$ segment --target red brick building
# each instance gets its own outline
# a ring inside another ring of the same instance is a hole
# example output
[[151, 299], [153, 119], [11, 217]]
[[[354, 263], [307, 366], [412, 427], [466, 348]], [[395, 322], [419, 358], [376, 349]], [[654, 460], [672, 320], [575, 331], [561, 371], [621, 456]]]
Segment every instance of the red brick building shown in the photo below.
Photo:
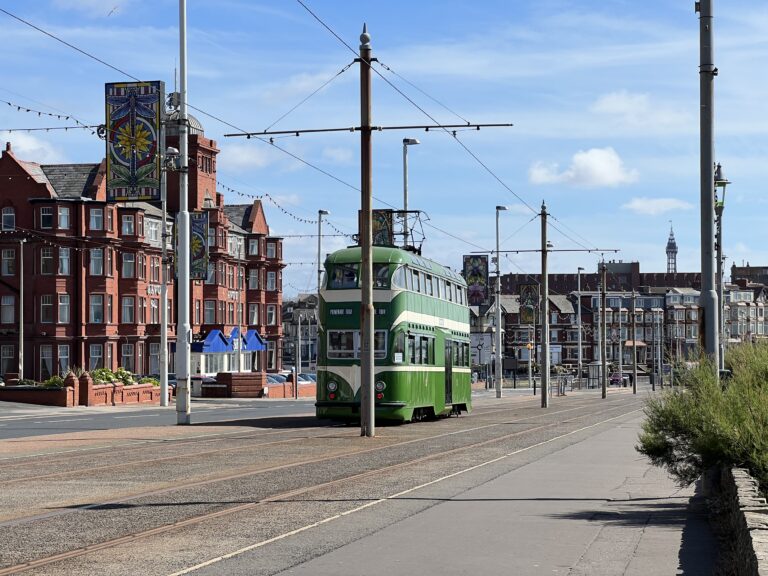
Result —
[[[43, 165], [17, 158], [8, 142], [0, 160], [0, 375], [19, 373], [19, 348], [22, 352], [22, 377], [41, 381], [72, 368], [123, 367], [137, 374], [159, 373], [163, 226], [161, 206], [147, 203], [107, 203], [103, 161], [98, 164]], [[207, 211], [209, 220], [209, 263], [207, 279], [191, 281], [190, 301], [193, 332], [191, 373], [213, 374], [220, 371], [280, 370], [278, 343], [282, 337], [280, 310], [282, 302], [282, 239], [271, 236], [260, 200], [250, 205], [224, 206], [223, 195], [216, 192], [216, 142], [205, 137], [199, 122], [190, 117], [189, 211]], [[169, 366], [173, 373], [177, 312], [174, 280], [172, 222], [178, 207], [178, 174], [168, 174], [168, 218], [166, 222], [168, 254]], [[242, 334], [242, 357], [237, 361], [237, 335]], [[168, 134], [168, 145], [178, 146], [178, 134]]]

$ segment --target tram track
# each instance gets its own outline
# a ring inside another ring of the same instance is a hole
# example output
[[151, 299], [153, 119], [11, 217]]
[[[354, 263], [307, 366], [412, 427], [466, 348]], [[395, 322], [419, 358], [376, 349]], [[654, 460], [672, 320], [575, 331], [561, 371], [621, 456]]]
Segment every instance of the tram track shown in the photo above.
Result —
[[[463, 452], [473, 451], [525, 435], [572, 424], [583, 418], [594, 418], [609, 414], [602, 422], [615, 419], [638, 410], [639, 402], [604, 404], [600, 410], [579, 414], [579, 410], [588, 406], [577, 406], [547, 413], [547, 416], [555, 417], [554, 421], [498, 435], [392, 464], [381, 466], [355, 474], [348, 474], [328, 481], [277, 492], [252, 501], [201, 514], [197, 514], [174, 522], [134, 532], [100, 542], [91, 543], [74, 549], [0, 569], [0, 576], [18, 573], [109, 548], [113, 548], [148, 537], [161, 535], [183, 527], [192, 526], [239, 513], [270, 503], [293, 499], [313, 492], [394, 472], [402, 469], [453, 456]], [[107, 501], [90, 505], [89, 508], [122, 503], [144, 497], [160, 495], [177, 490], [185, 490], [217, 482], [225, 482], [262, 473], [268, 469], [263, 468], [196, 482], [187, 482], [180, 486], [137, 494], [125, 499]], [[501, 427], [531, 419], [531, 417], [493, 423], [405, 441], [346, 453], [343, 458], [359, 457], [364, 454], [463, 433]], [[339, 456], [324, 456], [286, 464], [270, 469], [274, 471], [338, 460]], [[13, 520], [11, 525], [16, 525], [49, 519], [55, 515], [62, 515], [86, 508], [75, 508]], [[577, 411], [571, 418], [561, 419], [556, 416]], [[572, 435], [581, 428], [568, 432], [562, 436]]]

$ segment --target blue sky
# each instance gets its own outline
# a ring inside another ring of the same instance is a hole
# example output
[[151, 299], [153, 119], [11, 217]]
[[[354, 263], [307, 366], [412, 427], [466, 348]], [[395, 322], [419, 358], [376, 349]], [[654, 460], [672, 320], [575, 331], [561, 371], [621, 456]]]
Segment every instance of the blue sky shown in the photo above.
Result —
[[[357, 50], [363, 21], [368, 25], [375, 57], [397, 74], [375, 68], [438, 122], [514, 123], [514, 127], [457, 132], [457, 138], [489, 169], [485, 168], [451, 136], [441, 132], [391, 131], [374, 134], [374, 207], [402, 204], [402, 137], [417, 137], [422, 143], [409, 149], [409, 207], [427, 213], [423, 253], [457, 269], [463, 254], [495, 246], [495, 205], [510, 206], [501, 216], [502, 251], [538, 249], [541, 231], [533, 213], [544, 200], [555, 221], [548, 236], [559, 249], [607, 248], [621, 251], [604, 257], [640, 261], [642, 271], [665, 271], [665, 244], [672, 220], [679, 248], [678, 271], [700, 270], [699, 237], [698, 19], [692, 1], [532, 1], [486, 0], [360, 1], [306, 0], [306, 4], [344, 41]], [[354, 65], [284, 119], [274, 122], [353, 61], [354, 55], [295, 0], [188, 0], [188, 87], [190, 104], [247, 131], [357, 126], [359, 122], [359, 70]], [[272, 233], [286, 236], [284, 288], [286, 295], [314, 289], [316, 239], [292, 237], [316, 234], [317, 209], [330, 210], [330, 222], [342, 232], [355, 233], [359, 194], [359, 133], [310, 134], [276, 140], [278, 145], [338, 179], [332, 178], [259, 140], [223, 137], [236, 130], [192, 109], [219, 147], [218, 176], [228, 203], [250, 202], [250, 196], [268, 193], [280, 206], [264, 201]], [[739, 0], [715, 5], [715, 62], [720, 72], [715, 84], [716, 157], [730, 180], [724, 222], [726, 263], [768, 264], [764, 213], [768, 204], [768, 105], [765, 63], [768, 59], [768, 7], [763, 0]], [[133, 76], [173, 86], [178, 57], [178, 3], [174, 0], [5, 0], [0, 6]], [[0, 70], [0, 99], [36, 110], [70, 114], [91, 125], [103, 122], [103, 84], [128, 78], [0, 12], [0, 31], [7, 55]], [[104, 143], [87, 131], [1, 133], [21, 158], [44, 163], [100, 161]], [[384, 126], [429, 124], [430, 118], [374, 74], [373, 123]], [[67, 125], [63, 121], [22, 112], [0, 103], [0, 129]], [[552, 272], [575, 272], [577, 265], [594, 270], [600, 254], [564, 252], [549, 257]], [[539, 254], [527, 253], [502, 258], [502, 272], [538, 272]], [[324, 252], [345, 246], [344, 237], [324, 237]]]

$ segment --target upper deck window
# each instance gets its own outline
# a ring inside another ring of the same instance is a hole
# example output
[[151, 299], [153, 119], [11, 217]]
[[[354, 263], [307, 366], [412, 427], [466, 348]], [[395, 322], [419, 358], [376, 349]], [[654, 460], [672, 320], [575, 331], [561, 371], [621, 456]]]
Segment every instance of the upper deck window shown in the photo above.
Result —
[[388, 289], [390, 287], [389, 270], [389, 264], [373, 264], [373, 270], [374, 288], [384, 289]]
[[358, 275], [359, 265], [355, 263], [356, 264], [340, 264], [334, 265], [329, 276], [328, 285], [329, 289], [346, 289], [357, 288], [358, 284]]

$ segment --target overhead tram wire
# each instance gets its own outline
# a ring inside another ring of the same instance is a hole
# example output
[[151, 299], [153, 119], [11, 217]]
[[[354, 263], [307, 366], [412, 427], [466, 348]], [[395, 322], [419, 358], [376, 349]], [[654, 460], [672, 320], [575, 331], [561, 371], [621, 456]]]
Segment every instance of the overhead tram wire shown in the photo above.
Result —
[[[83, 50], [72, 44], [0, 7], [1, 12], [15, 19], [93, 60], [102, 64], [137, 82], [142, 82], [139, 78]], [[304, 159], [277, 145], [270, 139], [254, 137], [258, 140], [274, 147], [298, 161], [351, 189], [360, 192], [359, 188], [316, 166]], [[245, 135], [247, 131], [219, 117], [193, 105], [188, 103], [188, 107], [214, 120], [232, 128]], [[297, 0], [308, 12], [354, 54], [358, 56], [356, 51], [345, 42], [332, 30], [321, 21], [301, 0]], [[425, 223], [426, 226], [473, 247], [483, 248], [475, 244], [429, 223]], [[374, 70], [381, 78], [437, 124], [436, 120], [414, 103], [378, 71]], [[527, 203], [510, 189], [504, 185], [508, 190], [530, 209], [533, 210]], [[385, 205], [396, 209], [396, 207], [374, 196], [375, 200]], [[469, 150], [462, 144], [465, 149]]]

